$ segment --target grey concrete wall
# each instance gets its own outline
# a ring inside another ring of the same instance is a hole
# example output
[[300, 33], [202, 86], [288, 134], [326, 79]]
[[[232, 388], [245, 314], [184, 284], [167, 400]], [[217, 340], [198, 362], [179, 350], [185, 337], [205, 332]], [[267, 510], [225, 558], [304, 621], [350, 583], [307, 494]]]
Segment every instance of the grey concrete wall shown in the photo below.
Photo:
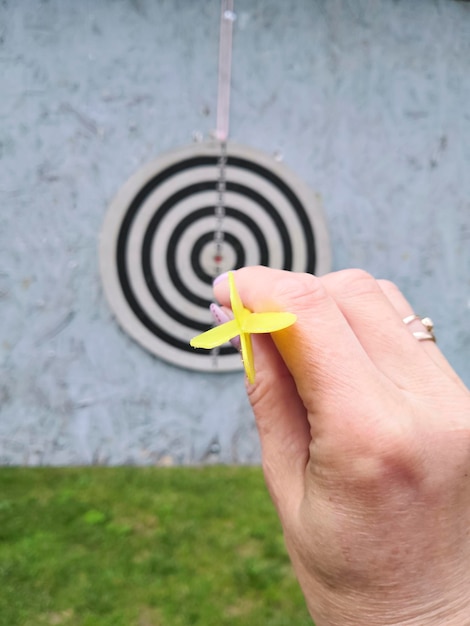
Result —
[[[41, 2], [4, 0], [0, 6], [0, 458], [2, 464], [151, 463], [258, 462], [259, 451], [241, 374], [207, 375], [180, 370], [149, 355], [119, 330], [104, 299], [98, 271], [97, 238], [106, 209], [115, 192], [136, 169], [163, 151], [190, 142], [194, 131], [207, 136], [215, 125], [219, 1], [128, 0], [75, 2], [52, 0]], [[397, 282], [418, 311], [434, 317], [441, 347], [465, 381], [470, 384], [470, 5], [451, 0], [236, 0], [231, 138], [271, 153], [280, 150], [286, 163], [321, 194], [330, 227], [335, 269], [357, 266]]]

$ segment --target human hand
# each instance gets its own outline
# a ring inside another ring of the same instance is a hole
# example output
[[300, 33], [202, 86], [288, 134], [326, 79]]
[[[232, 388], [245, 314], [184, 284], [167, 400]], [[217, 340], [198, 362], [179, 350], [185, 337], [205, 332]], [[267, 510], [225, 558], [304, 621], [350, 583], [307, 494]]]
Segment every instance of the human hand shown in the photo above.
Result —
[[[265, 478], [283, 527], [287, 547], [311, 614], [318, 626], [429, 625], [463, 626], [470, 623], [470, 394], [432, 341], [417, 341], [411, 331], [424, 329], [405, 325], [402, 320], [414, 311], [394, 284], [376, 280], [359, 270], [346, 270], [321, 277], [256, 267], [235, 271], [236, 284], [244, 305], [254, 312], [288, 311], [298, 315], [296, 325], [272, 335], [253, 336], [257, 379], [247, 388], [260, 435]], [[221, 280], [214, 289], [220, 304], [229, 305], [228, 282]]]

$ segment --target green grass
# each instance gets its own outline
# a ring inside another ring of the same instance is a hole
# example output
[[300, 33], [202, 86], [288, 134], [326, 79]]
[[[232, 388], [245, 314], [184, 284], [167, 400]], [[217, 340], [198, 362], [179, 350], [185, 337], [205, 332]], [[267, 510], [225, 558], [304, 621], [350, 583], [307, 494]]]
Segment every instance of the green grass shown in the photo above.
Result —
[[0, 468], [0, 626], [171, 626], [202, 625], [306, 626], [312, 624], [288, 561], [278, 521], [266, 491], [259, 468], [215, 467], [201, 468], [98, 468], [39, 469]]

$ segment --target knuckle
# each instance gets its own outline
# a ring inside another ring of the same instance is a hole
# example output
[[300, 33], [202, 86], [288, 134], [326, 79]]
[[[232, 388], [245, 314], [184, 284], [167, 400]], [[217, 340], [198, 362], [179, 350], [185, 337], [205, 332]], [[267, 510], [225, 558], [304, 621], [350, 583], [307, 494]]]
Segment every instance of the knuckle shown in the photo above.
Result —
[[393, 282], [389, 280], [385, 279], [381, 279], [377, 281], [379, 286], [385, 295], [395, 298], [398, 297], [403, 297], [402, 293], [398, 286]]
[[336, 280], [337, 288], [341, 292], [344, 297], [354, 297], [378, 293], [380, 289], [376, 279], [369, 273], [361, 269], [350, 269], [338, 272]]
[[278, 299], [287, 304], [295, 311], [308, 310], [312, 308], [313, 303], [318, 301], [327, 297], [327, 293], [320, 279], [313, 275], [298, 273], [293, 273], [278, 283], [277, 293]]

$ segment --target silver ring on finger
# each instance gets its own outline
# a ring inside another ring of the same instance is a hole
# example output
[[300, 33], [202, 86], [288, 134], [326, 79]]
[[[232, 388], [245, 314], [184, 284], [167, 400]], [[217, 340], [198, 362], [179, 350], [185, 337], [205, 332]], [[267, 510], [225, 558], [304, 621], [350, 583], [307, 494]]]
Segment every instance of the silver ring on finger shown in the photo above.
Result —
[[419, 341], [423, 341], [428, 340], [436, 342], [436, 338], [434, 332], [434, 324], [431, 318], [426, 316], [424, 317], [415, 314], [411, 314], [403, 318], [403, 324], [408, 325], [415, 321], [419, 321], [421, 323], [425, 330], [412, 331], [413, 336]]

